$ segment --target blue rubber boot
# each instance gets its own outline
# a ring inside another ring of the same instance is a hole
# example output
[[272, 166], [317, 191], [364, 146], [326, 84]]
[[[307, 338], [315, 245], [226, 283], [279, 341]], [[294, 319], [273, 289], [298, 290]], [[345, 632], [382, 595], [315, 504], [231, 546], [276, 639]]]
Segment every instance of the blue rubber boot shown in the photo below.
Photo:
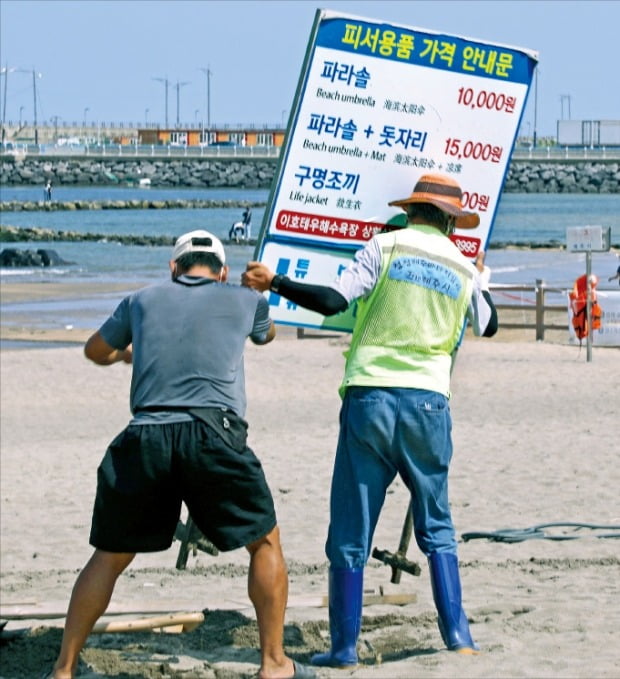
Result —
[[362, 607], [363, 601], [363, 568], [352, 569], [344, 568], [342, 569], [330, 569], [328, 590], [329, 594], [329, 618], [331, 641], [331, 650], [326, 653], [315, 654], [311, 659], [311, 665], [344, 668], [356, 666], [358, 662], [357, 651], [357, 640], [361, 630]]
[[438, 623], [442, 638], [449, 650], [465, 653], [478, 653], [479, 648], [472, 639], [467, 618], [462, 607], [461, 588], [457, 554], [435, 552], [428, 557], [433, 595], [438, 614]]

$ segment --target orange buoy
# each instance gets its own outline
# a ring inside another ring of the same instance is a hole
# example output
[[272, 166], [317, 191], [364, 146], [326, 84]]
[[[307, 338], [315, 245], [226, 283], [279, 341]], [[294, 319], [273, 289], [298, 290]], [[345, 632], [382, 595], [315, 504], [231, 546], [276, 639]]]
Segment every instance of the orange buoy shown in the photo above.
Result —
[[[572, 312], [572, 324], [577, 337], [580, 341], [587, 336], [589, 332], [587, 314], [587, 275], [582, 275], [576, 279], [572, 290], [569, 294], [570, 303]], [[597, 301], [596, 288], [598, 284], [598, 277], [593, 274], [590, 276], [591, 290], [591, 320], [592, 330], [599, 329], [601, 326], [602, 311]]]

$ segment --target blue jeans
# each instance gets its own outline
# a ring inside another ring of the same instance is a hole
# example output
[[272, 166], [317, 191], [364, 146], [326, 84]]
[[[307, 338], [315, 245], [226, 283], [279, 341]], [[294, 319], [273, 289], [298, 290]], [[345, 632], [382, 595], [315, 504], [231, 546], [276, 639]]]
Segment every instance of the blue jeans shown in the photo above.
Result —
[[363, 568], [369, 558], [375, 529], [388, 487], [398, 473], [410, 491], [414, 534], [420, 550], [427, 556], [433, 552], [456, 552], [456, 542], [448, 498], [448, 468], [452, 456], [451, 419], [448, 398], [436, 392], [405, 388], [349, 387], [345, 394], [340, 414], [340, 431], [331, 488], [330, 523], [326, 547], [326, 554], [333, 568]]

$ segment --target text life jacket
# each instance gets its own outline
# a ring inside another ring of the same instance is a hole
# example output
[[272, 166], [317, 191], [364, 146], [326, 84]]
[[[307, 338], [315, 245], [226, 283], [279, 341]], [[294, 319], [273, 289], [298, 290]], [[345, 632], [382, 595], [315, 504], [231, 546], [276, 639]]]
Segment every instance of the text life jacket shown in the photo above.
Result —
[[[568, 293], [572, 312], [572, 323], [576, 336], [580, 341], [587, 336], [589, 332], [587, 318], [587, 278], [585, 274], [576, 279], [572, 291]], [[601, 328], [601, 321], [602, 311], [597, 301], [597, 296], [595, 290], [598, 283], [598, 277], [592, 274], [590, 277], [591, 285], [591, 321], [593, 330]]]

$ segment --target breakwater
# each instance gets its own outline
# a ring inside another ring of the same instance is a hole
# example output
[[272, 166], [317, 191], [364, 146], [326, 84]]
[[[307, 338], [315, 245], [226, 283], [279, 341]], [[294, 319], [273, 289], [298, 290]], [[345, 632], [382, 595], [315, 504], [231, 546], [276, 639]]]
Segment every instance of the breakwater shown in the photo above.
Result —
[[86, 233], [64, 230], [55, 230], [36, 227], [16, 227], [8, 225], [0, 225], [0, 242], [5, 243], [28, 242], [115, 242], [125, 245], [158, 246], [172, 246], [176, 240], [172, 237], [168, 236], [115, 235], [109, 234]]
[[49, 179], [53, 186], [66, 185], [82, 186], [105, 185], [139, 185], [140, 179], [149, 179], [152, 187], [204, 187], [253, 189], [269, 187], [274, 176], [277, 159], [244, 160], [226, 159], [136, 159], [114, 158], [106, 159], [96, 158], [48, 158], [34, 157], [16, 158], [4, 156], [0, 158], [0, 185], [44, 185]]
[[[9, 225], [0, 225], [0, 243], [40, 242], [80, 242], [84, 241], [97, 242], [116, 242], [123, 245], [144, 246], [173, 246], [175, 238], [167, 236], [126, 235], [103, 234], [62, 230], [55, 230], [37, 227], [20, 227]], [[493, 242], [488, 245], [490, 249], [516, 248], [529, 249], [565, 249], [565, 242], [553, 240], [542, 243], [536, 243], [520, 241], [511, 241]], [[252, 239], [239, 241], [226, 239], [221, 239], [226, 246], [247, 245], [253, 246], [257, 243], [256, 239]], [[620, 249], [620, 243], [613, 242], [612, 248]]]
[[[0, 159], [0, 185], [43, 185], [50, 179], [53, 186], [138, 185], [141, 179], [148, 178], [152, 187], [221, 187], [245, 189], [269, 188], [275, 175], [278, 159], [210, 159], [188, 158], [183, 159], [119, 158], [54, 158], [30, 157], [18, 158], [3, 155]], [[502, 190], [507, 193], [620, 193], [620, 164], [616, 161], [550, 161], [512, 160]]]
[[203, 209], [249, 207], [264, 207], [267, 203], [258, 201], [212, 200], [178, 200], [137, 200], [73, 201], [0, 201], [0, 212], [41, 211], [53, 212], [58, 211], [118, 210], [129, 209], [194, 209], [199, 208]]
[[[151, 246], [172, 246], [175, 242], [175, 237], [167, 236], [131, 235], [104, 234], [63, 230], [58, 230], [36, 227], [18, 227], [10, 225], [0, 225], [0, 243], [34, 242], [115, 242], [124, 245]], [[256, 239], [244, 239], [240, 241], [227, 239], [221, 239], [225, 245], [256, 245]]]

